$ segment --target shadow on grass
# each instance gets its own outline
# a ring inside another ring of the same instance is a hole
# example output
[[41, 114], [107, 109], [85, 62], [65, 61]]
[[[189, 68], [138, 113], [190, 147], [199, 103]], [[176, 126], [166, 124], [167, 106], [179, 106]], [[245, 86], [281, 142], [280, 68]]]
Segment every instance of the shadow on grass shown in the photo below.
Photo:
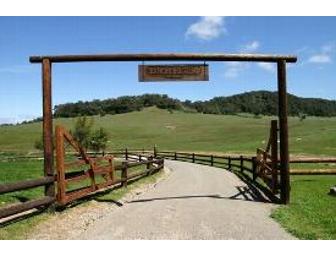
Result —
[[[116, 185], [106, 189], [107, 190], [96, 191], [96, 192], [79, 199], [76, 200], [65, 206], [59, 206], [55, 209], [58, 211], [64, 211], [65, 209], [72, 208], [87, 202], [89, 201], [104, 202], [113, 203], [120, 207], [124, 205], [123, 204], [113, 199], [101, 198], [102, 197], [114, 191], [114, 190], [123, 189], [123, 188], [120, 184], [116, 184]], [[146, 177], [148, 176], [146, 175], [141, 175], [132, 179], [127, 182], [127, 185], [130, 185], [137, 181]], [[158, 170], [151, 175], [152, 176], [159, 172]]]
[[49, 209], [45, 207], [41, 207], [43, 208], [33, 209], [30, 213], [29, 211], [22, 215], [14, 216], [7, 218], [9, 219], [5, 221], [0, 223], [0, 228], [2, 228], [12, 224], [17, 223], [22, 221], [27, 220], [32, 217], [40, 215], [48, 211], [49, 211]]

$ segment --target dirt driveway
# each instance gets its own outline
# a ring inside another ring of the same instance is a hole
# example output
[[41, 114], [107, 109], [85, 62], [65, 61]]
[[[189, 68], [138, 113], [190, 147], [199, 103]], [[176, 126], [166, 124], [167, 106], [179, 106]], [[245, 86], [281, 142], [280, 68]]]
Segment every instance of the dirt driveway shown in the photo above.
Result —
[[159, 183], [151, 190], [127, 201], [120, 207], [91, 224], [78, 238], [83, 239], [294, 239], [291, 235], [286, 232], [273, 220], [269, 216], [275, 205], [268, 203], [257, 201], [255, 196], [244, 182], [230, 172], [217, 168], [167, 160], [166, 164], [172, 172], [169, 177]]

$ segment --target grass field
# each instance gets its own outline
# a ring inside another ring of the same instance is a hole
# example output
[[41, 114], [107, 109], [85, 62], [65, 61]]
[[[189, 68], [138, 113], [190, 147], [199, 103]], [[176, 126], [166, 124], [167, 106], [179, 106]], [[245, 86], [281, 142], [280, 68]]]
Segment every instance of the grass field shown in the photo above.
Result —
[[[236, 116], [224, 115], [209, 115], [196, 113], [172, 112], [155, 108], [148, 108], [142, 111], [116, 115], [108, 115], [101, 117], [94, 117], [96, 127], [104, 127], [110, 134], [108, 149], [125, 148], [150, 148], [155, 144], [162, 150], [202, 151], [211, 152], [240, 153], [255, 153], [256, 147], [265, 147], [268, 137], [271, 117], [255, 118], [249, 115]], [[323, 118], [309, 117], [302, 122], [297, 118], [289, 118], [290, 154], [321, 155], [336, 156], [336, 118]], [[28, 124], [10, 127], [0, 127], [0, 152], [28, 153], [34, 151], [34, 141], [41, 137], [41, 123]], [[61, 124], [69, 128], [73, 127], [74, 119], [56, 119], [55, 124]]]

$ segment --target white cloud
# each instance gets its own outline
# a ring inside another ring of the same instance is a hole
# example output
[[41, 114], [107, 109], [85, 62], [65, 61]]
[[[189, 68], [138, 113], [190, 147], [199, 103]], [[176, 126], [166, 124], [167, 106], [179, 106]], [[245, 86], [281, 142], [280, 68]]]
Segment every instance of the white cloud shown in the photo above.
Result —
[[323, 54], [318, 54], [314, 55], [309, 58], [308, 62], [313, 63], [330, 63], [331, 61], [331, 57], [325, 53], [321, 53]]
[[309, 63], [322, 64], [332, 63], [332, 56], [334, 55], [336, 48], [336, 46], [334, 42], [331, 43], [328, 43], [323, 45], [320, 50], [320, 52], [315, 54], [311, 56], [308, 60]]
[[247, 68], [248, 68], [248, 64], [247, 63], [239, 62], [229, 62], [225, 63], [225, 65], [227, 68], [224, 73], [224, 77], [226, 78], [230, 78], [230, 79], [238, 77], [241, 72]]
[[275, 70], [275, 65], [271, 63], [263, 62], [258, 62], [257, 65], [261, 68], [269, 72], [274, 72]]
[[225, 24], [224, 21], [224, 17], [214, 16], [207, 16], [205, 17], [201, 17], [200, 20], [195, 23], [191, 24], [187, 30], [185, 35], [188, 37], [194, 37], [203, 40], [210, 40], [214, 39], [218, 37], [222, 34], [226, 32]]
[[227, 78], [234, 78], [238, 77], [239, 73], [240, 73], [240, 69], [239, 68], [235, 68], [231, 67], [233, 68], [228, 68], [224, 73], [224, 77]]
[[260, 47], [260, 43], [259, 42], [255, 40], [256, 41], [252, 41], [248, 43], [241, 48], [241, 52], [248, 53], [254, 52]]

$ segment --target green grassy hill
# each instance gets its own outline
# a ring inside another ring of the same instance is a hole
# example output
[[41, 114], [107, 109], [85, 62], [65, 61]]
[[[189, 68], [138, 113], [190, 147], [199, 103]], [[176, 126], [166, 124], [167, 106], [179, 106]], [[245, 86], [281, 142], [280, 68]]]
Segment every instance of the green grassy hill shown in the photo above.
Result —
[[[151, 107], [141, 111], [115, 115], [95, 116], [95, 126], [105, 128], [110, 134], [108, 149], [127, 148], [151, 148], [155, 143], [160, 150], [197, 151], [232, 153], [254, 153], [257, 147], [264, 147], [267, 141], [271, 117], [255, 118], [251, 115], [217, 115], [194, 113], [186, 113], [178, 111], [170, 112]], [[302, 122], [296, 117], [289, 118], [290, 150], [291, 154], [320, 155], [336, 156], [336, 118], [327, 118], [309, 117]], [[41, 135], [41, 122], [0, 128], [0, 152], [16, 152], [25, 153], [34, 151], [34, 143]], [[70, 129], [74, 124], [74, 118], [56, 119], [53, 124], [61, 124]]]

